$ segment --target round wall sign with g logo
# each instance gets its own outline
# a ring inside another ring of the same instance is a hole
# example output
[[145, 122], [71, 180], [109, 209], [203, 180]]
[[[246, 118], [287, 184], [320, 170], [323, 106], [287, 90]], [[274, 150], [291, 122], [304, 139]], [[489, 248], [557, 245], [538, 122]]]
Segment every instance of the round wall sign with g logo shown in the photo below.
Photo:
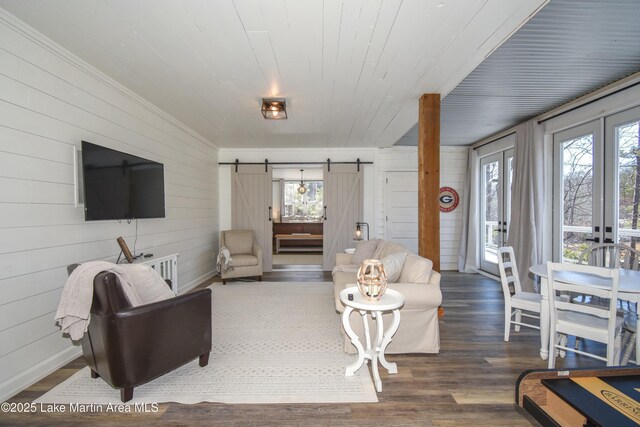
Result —
[[456, 209], [459, 203], [459, 196], [456, 190], [450, 187], [441, 187], [439, 196], [440, 210], [442, 212], [450, 212]]

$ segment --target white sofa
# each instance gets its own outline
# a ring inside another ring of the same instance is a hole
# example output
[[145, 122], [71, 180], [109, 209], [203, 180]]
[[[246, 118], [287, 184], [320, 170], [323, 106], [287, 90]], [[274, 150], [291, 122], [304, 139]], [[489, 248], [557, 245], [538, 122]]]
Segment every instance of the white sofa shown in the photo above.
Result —
[[[432, 261], [412, 253], [400, 244], [378, 239], [380, 240], [361, 242], [353, 254], [343, 253], [336, 254], [336, 266], [333, 271], [334, 294], [336, 310], [342, 315], [344, 307], [339, 298], [340, 290], [356, 285], [356, 274], [362, 257], [383, 260], [390, 280], [387, 288], [398, 290], [405, 298], [405, 304], [401, 311], [401, 325], [386, 350], [386, 354], [419, 353], [438, 353], [440, 348], [438, 317], [438, 309], [442, 301], [440, 286], [440, 274], [432, 269]], [[360, 314], [355, 311], [350, 315], [350, 324], [364, 344], [363, 326]], [[350, 353], [355, 353], [356, 349], [343, 331], [344, 340], [344, 351]], [[383, 314], [385, 329], [391, 324], [392, 313]], [[375, 323], [368, 319], [372, 338], [375, 336]], [[394, 280], [393, 276], [399, 274], [396, 270], [400, 268], [399, 277]]]

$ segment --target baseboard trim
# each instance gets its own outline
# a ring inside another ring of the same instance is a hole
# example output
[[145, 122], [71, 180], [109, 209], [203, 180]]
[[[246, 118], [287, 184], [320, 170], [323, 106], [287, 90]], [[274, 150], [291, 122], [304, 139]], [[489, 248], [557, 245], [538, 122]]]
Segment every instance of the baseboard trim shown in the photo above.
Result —
[[0, 402], [6, 401], [23, 390], [34, 384], [55, 371], [77, 358], [82, 354], [81, 347], [72, 345], [50, 357], [27, 370], [7, 380], [0, 385]]
[[199, 277], [183, 286], [180, 286], [178, 290], [178, 294], [183, 294], [193, 289], [199, 285], [204, 281], [209, 279], [213, 277], [217, 274], [215, 270], [213, 270]]

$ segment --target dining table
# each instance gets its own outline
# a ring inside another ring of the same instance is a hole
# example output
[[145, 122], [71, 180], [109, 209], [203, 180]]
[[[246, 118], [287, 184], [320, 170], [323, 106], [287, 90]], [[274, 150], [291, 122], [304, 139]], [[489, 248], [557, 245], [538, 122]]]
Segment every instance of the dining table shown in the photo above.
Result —
[[[543, 360], [547, 360], [549, 353], [550, 315], [549, 310], [549, 299], [547, 279], [548, 274], [547, 269], [547, 264], [538, 264], [530, 267], [528, 271], [540, 279], [541, 302], [540, 323], [540, 355]], [[637, 303], [640, 301], [640, 271], [624, 269], [620, 269], [618, 295], [619, 300]], [[559, 281], [597, 287], [605, 289], [611, 288], [611, 280], [590, 274], [570, 271], [564, 271], [560, 272], [555, 272], [554, 277]], [[636, 311], [636, 331], [640, 331], [640, 317]], [[640, 332], [636, 336], [636, 352], [640, 347]], [[636, 354], [636, 365], [640, 362], [638, 357]]]

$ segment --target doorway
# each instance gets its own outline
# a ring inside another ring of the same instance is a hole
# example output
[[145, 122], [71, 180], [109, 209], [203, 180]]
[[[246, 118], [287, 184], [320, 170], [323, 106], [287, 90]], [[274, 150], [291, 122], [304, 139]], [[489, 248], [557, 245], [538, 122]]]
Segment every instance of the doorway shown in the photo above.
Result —
[[323, 271], [323, 264], [324, 190], [323, 171], [322, 167], [312, 168], [274, 168], [273, 172], [272, 187], [274, 219], [273, 223], [272, 262], [274, 271]]
[[[285, 166], [268, 164], [240, 164], [231, 170], [232, 219], [231, 228], [255, 230], [257, 240], [263, 251], [263, 268], [265, 272], [271, 271], [274, 264], [277, 269], [313, 269], [331, 271], [335, 264], [336, 253], [354, 246], [353, 233], [355, 224], [363, 219], [363, 168], [360, 162], [305, 163], [304, 167], [293, 169], [297, 165], [289, 163]], [[301, 255], [298, 260], [277, 256], [274, 263], [274, 255], [282, 255], [285, 251], [290, 255]], [[294, 201], [290, 203], [287, 198], [289, 192]], [[300, 184], [304, 185], [305, 191], [299, 192]], [[321, 262], [317, 258], [309, 255], [321, 255]], [[278, 238], [278, 234], [289, 237]]]
[[499, 276], [498, 266], [497, 249], [506, 245], [508, 234], [508, 225], [510, 221], [511, 195], [511, 186], [513, 175], [513, 149], [511, 148], [480, 159], [480, 254], [480, 270]]

